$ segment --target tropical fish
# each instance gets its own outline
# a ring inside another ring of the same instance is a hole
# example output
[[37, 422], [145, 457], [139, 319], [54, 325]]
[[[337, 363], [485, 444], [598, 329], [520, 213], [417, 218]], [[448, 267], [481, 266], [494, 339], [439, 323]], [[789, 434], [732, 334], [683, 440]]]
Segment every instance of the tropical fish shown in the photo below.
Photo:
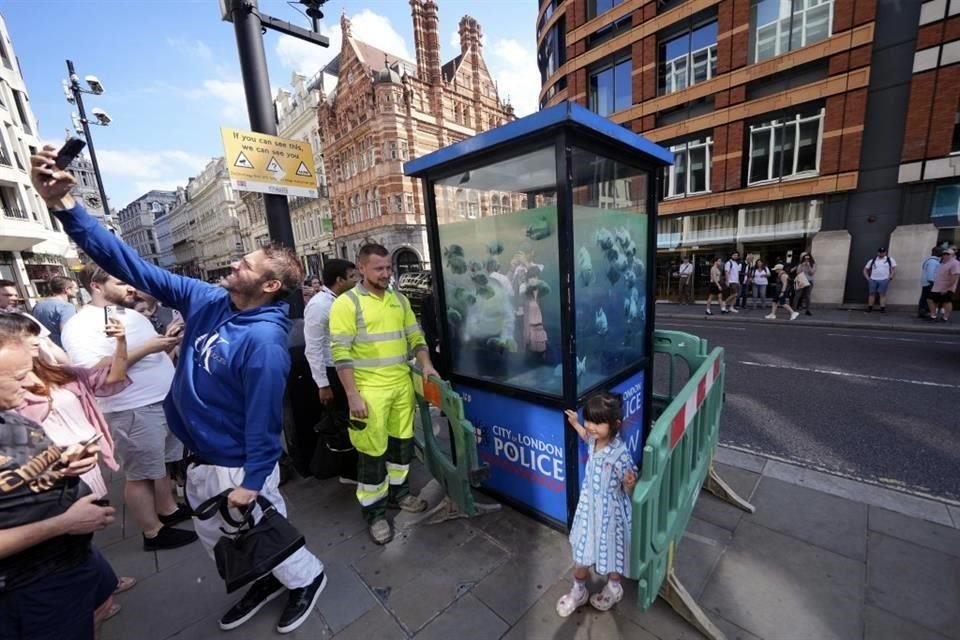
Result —
[[491, 299], [495, 294], [493, 288], [488, 285], [482, 285], [477, 287], [477, 295], [485, 299]]
[[637, 247], [635, 243], [631, 240], [623, 249], [624, 253], [627, 257], [632, 259], [636, 256], [637, 252]]
[[475, 272], [473, 273], [479, 272], [483, 270], [483, 265], [476, 261], [471, 261], [469, 267], [471, 272]]
[[476, 272], [471, 275], [471, 280], [477, 285], [482, 286], [488, 284], [488, 280], [487, 276], [483, 273]]
[[532, 240], [538, 240], [546, 238], [551, 235], [552, 231], [549, 220], [545, 216], [541, 216], [538, 220], [528, 225], [526, 229], [526, 236]]
[[595, 320], [595, 324], [596, 330], [598, 335], [603, 336], [607, 334], [608, 330], [608, 323], [606, 315], [602, 308], [596, 312]]
[[625, 254], [624, 254], [614, 249], [607, 252], [607, 257], [611, 264], [611, 267], [623, 272], [628, 268], [629, 262]]
[[586, 371], [586, 355], [582, 358], [576, 358], [576, 373], [578, 380]]
[[449, 307], [447, 311], [447, 316], [448, 320], [451, 325], [458, 325], [462, 322], [463, 318], [461, 313], [455, 309]]
[[618, 244], [623, 248], [626, 248], [632, 241], [629, 231], [624, 227], [619, 227], [614, 234]]
[[594, 237], [595, 241], [602, 250], [607, 251], [613, 247], [614, 238], [608, 229], [603, 228], [596, 230]]
[[464, 303], [469, 306], [475, 305], [476, 301], [476, 297], [472, 294], [467, 292], [464, 296]]
[[637, 277], [633, 269], [626, 269], [623, 274], [625, 284], [629, 287], [635, 287]]
[[585, 247], [581, 246], [577, 254], [577, 265], [578, 275], [582, 284], [585, 286], [589, 285], [593, 279], [592, 261], [589, 252]]
[[621, 274], [615, 267], [611, 265], [607, 272], [607, 276], [610, 283], [612, 285], [619, 281]]
[[464, 274], [467, 270], [467, 264], [463, 257], [455, 254], [448, 255], [447, 262], [448, 266], [454, 274]]
[[639, 295], [637, 289], [631, 287], [630, 292], [630, 296], [624, 300], [624, 312], [627, 323], [631, 323], [635, 320], [639, 318], [640, 314], [639, 309]]
[[494, 256], [499, 255], [504, 251], [504, 246], [498, 239], [489, 243], [487, 247], [489, 254]]
[[464, 253], [462, 246], [457, 244], [453, 244], [444, 249], [444, 256], [447, 257], [458, 256], [463, 257]]
[[548, 295], [551, 291], [551, 289], [547, 283], [539, 279], [532, 279], [528, 282], [526, 291], [528, 295], [532, 294], [533, 292], [537, 292], [538, 296], [541, 297]]

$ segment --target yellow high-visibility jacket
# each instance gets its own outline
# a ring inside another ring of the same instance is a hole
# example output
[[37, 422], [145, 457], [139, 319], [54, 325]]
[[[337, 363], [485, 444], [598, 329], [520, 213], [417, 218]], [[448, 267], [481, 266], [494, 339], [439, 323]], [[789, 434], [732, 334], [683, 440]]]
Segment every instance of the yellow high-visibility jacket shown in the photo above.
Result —
[[427, 349], [424, 335], [406, 297], [395, 291], [386, 291], [382, 299], [374, 295], [359, 283], [355, 288], [339, 296], [331, 307], [329, 322], [332, 358], [337, 369], [353, 368], [356, 384], [377, 386], [394, 384], [410, 376], [408, 362], [418, 351]]

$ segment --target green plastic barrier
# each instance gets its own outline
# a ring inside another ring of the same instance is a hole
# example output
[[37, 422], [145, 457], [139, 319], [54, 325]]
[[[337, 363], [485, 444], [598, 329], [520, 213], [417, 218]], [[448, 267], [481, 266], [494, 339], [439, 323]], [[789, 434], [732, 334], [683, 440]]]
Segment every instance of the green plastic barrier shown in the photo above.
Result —
[[[655, 331], [654, 352], [670, 354], [668, 396], [654, 396], [654, 403], [663, 409], [654, 424], [644, 447], [639, 479], [632, 498], [633, 508], [631, 563], [633, 577], [638, 579], [639, 605], [644, 611], [653, 604], [672, 569], [674, 549], [684, 532], [704, 482], [710, 472], [713, 454], [717, 443], [723, 398], [724, 375], [723, 348], [717, 348], [707, 354], [707, 341], [686, 333], [670, 331]], [[691, 372], [688, 381], [677, 391], [677, 360], [683, 360]]]
[[[431, 377], [426, 383], [418, 367], [412, 366], [412, 375], [423, 435], [415, 435], [416, 447], [422, 454], [423, 461], [432, 475], [441, 485], [458, 513], [468, 517], [488, 511], [487, 507], [479, 509], [470, 488], [480, 486], [486, 478], [489, 469], [485, 463], [480, 463], [478, 458], [476, 432], [472, 424], [465, 418], [461, 398], [448, 383], [436, 377]], [[439, 408], [448, 421], [453, 440], [454, 461], [442, 448], [434, 433], [430, 406]]]

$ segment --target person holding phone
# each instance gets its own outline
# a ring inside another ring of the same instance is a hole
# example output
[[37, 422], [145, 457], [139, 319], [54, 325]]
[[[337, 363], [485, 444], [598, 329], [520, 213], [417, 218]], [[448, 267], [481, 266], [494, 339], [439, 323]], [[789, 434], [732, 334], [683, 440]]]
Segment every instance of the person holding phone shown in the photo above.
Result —
[[117, 577], [99, 551], [91, 545], [92, 534], [107, 527], [114, 521], [115, 509], [95, 504], [96, 498], [79, 478], [97, 465], [98, 444], [60, 448], [47, 438], [40, 425], [14, 411], [22, 402], [32, 381], [33, 360], [29, 347], [19, 335], [0, 334], [0, 584], [0, 632], [6, 637], [69, 640], [93, 640], [98, 616], [112, 607], [112, 595], [118, 584]]

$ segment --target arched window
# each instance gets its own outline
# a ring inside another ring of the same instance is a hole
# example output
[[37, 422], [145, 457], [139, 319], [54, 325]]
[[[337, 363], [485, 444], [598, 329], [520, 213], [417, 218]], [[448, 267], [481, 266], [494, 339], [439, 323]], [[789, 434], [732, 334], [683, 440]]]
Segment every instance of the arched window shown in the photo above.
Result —
[[367, 219], [371, 219], [374, 217], [373, 212], [373, 199], [371, 191], [367, 190], [365, 194], [365, 198], [366, 212]]
[[381, 214], [380, 192], [378, 186], [374, 190], [374, 215], [378, 218]]
[[456, 193], [457, 209], [458, 212], [461, 217], [466, 218], [467, 216], [467, 208], [466, 195], [463, 189], [457, 189]]
[[501, 208], [504, 214], [512, 211], [512, 209], [509, 197], [507, 195], [503, 195], [501, 199]]
[[422, 264], [419, 258], [415, 252], [408, 248], [402, 248], [397, 250], [394, 256], [395, 269], [398, 276], [407, 273], [413, 273], [422, 271]]
[[500, 208], [500, 198], [497, 194], [492, 194], [490, 200], [490, 215], [495, 216], [500, 215], [501, 211]]
[[471, 191], [468, 204], [467, 217], [471, 219], [475, 219], [479, 216], [480, 204], [480, 200], [479, 193], [475, 191]]

